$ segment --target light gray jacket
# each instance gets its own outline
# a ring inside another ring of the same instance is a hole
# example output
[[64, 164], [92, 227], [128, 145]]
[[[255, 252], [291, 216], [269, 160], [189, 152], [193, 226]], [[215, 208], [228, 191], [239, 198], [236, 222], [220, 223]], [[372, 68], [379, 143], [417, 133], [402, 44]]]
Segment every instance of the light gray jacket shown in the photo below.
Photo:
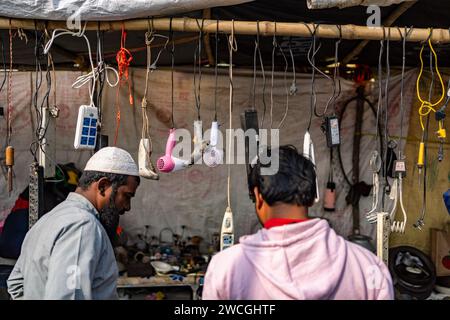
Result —
[[118, 276], [118, 271], [113, 249], [105, 230], [98, 219], [98, 212], [92, 204], [82, 195], [75, 193], [70, 193], [67, 199], [41, 218], [28, 232], [23, 243], [20, 256], [7, 282], [9, 292], [13, 299], [117, 299], [116, 285]]

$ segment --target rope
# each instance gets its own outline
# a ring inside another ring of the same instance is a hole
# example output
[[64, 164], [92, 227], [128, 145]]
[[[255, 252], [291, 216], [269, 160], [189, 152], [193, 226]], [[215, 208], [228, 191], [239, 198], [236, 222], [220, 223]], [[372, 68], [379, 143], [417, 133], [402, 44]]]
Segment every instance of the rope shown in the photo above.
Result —
[[120, 44], [121, 46], [119, 50], [116, 55], [116, 59], [118, 67], [118, 77], [119, 85], [116, 91], [116, 125], [114, 141], [114, 147], [117, 143], [118, 135], [119, 131], [121, 118], [120, 99], [120, 88], [124, 82], [128, 82], [129, 92], [129, 101], [130, 105], [133, 105], [133, 97], [131, 93], [131, 84], [129, 80], [129, 66], [133, 58], [129, 50], [125, 48], [126, 36], [126, 32], [124, 28], [124, 24], [122, 23], [121, 41]]
[[13, 59], [13, 36], [11, 26], [11, 21], [10, 19], [9, 34], [9, 51], [10, 59], [8, 76], [7, 101], [8, 106], [7, 117], [7, 145], [10, 145], [11, 141], [12, 127], [12, 114], [13, 110], [12, 93], [12, 85], [13, 87], [12, 81]]
[[[229, 101], [229, 124], [230, 134], [231, 136], [232, 124], [232, 120], [233, 98], [233, 61], [232, 63], [233, 52], [237, 52], [237, 45], [236, 40], [234, 34], [234, 20], [232, 20], [232, 24], [231, 33], [228, 38], [229, 54], [229, 78], [230, 82]], [[228, 151], [228, 165], [227, 188], [227, 199], [228, 207], [231, 208], [231, 157], [232, 139], [227, 139], [229, 140]]]

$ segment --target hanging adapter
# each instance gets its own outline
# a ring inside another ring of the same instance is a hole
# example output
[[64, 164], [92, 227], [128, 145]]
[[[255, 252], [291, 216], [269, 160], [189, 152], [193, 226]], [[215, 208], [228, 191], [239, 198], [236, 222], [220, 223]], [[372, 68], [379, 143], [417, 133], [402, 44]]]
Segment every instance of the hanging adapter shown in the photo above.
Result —
[[334, 147], [340, 145], [340, 140], [339, 123], [338, 118], [335, 116], [329, 116], [324, 118], [324, 128], [326, 135], [327, 145], [329, 148]]

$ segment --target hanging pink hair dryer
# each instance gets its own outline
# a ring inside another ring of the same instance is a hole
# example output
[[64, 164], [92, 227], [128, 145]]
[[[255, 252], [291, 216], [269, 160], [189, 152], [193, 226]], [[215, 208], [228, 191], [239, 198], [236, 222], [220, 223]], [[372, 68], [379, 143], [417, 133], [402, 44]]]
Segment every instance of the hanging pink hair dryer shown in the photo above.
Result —
[[175, 133], [176, 129], [172, 128], [169, 132], [169, 136], [166, 145], [166, 151], [164, 156], [160, 157], [157, 161], [157, 167], [159, 171], [166, 173], [177, 171], [182, 169], [187, 166], [186, 161], [180, 159], [172, 156], [173, 150], [176, 144]]

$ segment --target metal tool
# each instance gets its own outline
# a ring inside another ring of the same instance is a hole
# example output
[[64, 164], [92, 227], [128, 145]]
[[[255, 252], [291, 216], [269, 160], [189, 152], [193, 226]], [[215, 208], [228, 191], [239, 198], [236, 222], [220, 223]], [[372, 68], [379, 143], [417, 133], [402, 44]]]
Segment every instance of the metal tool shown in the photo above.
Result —
[[[407, 221], [407, 215], [403, 204], [402, 181], [403, 177], [405, 177], [406, 173], [406, 168], [404, 160], [396, 160], [394, 166], [394, 170], [396, 177], [391, 188], [390, 199], [394, 201], [394, 205], [390, 213], [391, 228], [391, 232], [395, 232], [404, 233]], [[395, 216], [397, 208], [397, 203], [400, 202], [400, 207], [402, 211], [403, 215], [403, 220], [401, 221], [395, 220]]]
[[380, 183], [379, 175], [381, 168], [382, 163], [381, 162], [381, 158], [377, 150], [372, 151], [372, 156], [369, 163], [373, 174], [373, 185], [372, 206], [369, 212], [366, 213], [367, 220], [371, 223], [375, 223], [377, 220], [377, 210], [379, 201], [379, 197]]

